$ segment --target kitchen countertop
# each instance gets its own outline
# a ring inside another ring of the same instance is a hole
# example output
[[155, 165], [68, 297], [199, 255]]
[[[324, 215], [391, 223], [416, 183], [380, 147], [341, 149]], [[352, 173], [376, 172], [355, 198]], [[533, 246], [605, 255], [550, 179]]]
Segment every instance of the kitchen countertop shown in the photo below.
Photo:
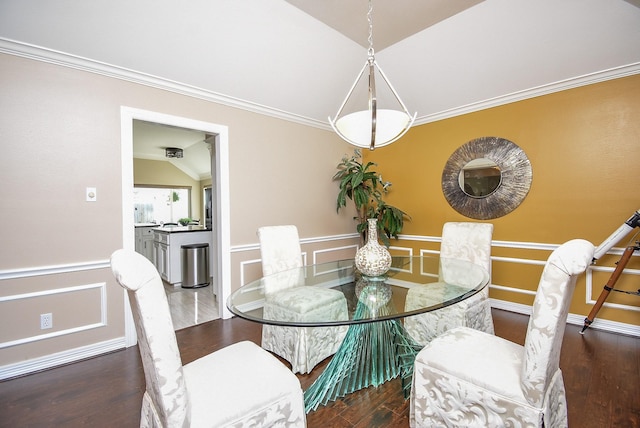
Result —
[[141, 227], [156, 227], [160, 226], [159, 224], [155, 223], [135, 223], [135, 225], [134, 225], [136, 228]]
[[191, 232], [206, 231], [210, 231], [213, 229], [208, 229], [204, 226], [200, 225], [193, 225], [189, 226], [179, 226], [161, 227], [153, 228], [154, 232], [167, 233], [176, 233]]

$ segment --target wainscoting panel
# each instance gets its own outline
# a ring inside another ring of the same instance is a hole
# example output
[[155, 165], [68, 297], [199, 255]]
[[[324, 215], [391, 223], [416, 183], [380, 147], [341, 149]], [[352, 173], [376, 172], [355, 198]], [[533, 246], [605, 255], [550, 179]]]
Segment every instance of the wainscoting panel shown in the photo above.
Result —
[[[6, 379], [53, 367], [124, 348], [126, 343], [120, 331], [123, 324], [123, 290], [107, 280], [113, 278], [108, 259], [51, 266], [39, 266], [7, 270], [0, 270], [0, 323], [3, 327], [0, 331], [0, 379]], [[40, 329], [40, 314], [51, 314], [52, 328]]]
[[[490, 285], [492, 306], [514, 312], [528, 314], [536, 292], [543, 266], [550, 254], [560, 244], [493, 240], [492, 245], [492, 281]], [[584, 301], [585, 308], [584, 313], [570, 313], [568, 322], [581, 325], [593, 306], [623, 250], [619, 248], [612, 248], [607, 255], [598, 261], [598, 265], [591, 266], [579, 279], [574, 296], [574, 301]], [[627, 295], [617, 296], [612, 293], [602, 309], [614, 309], [621, 315], [613, 320], [597, 318], [590, 327], [640, 337], [640, 297]], [[355, 234], [301, 239], [301, 245], [306, 254], [311, 254], [311, 264], [353, 257], [359, 245], [359, 237]], [[400, 235], [398, 241], [394, 240], [389, 248], [392, 255], [403, 256], [439, 254], [441, 237], [433, 236]], [[619, 282], [622, 288], [636, 291], [640, 269], [634, 268], [640, 264], [640, 255], [634, 253], [631, 268], [625, 269]], [[260, 260], [250, 256], [240, 263], [240, 275], [246, 284], [249, 274], [256, 279], [260, 274]], [[237, 254], [246, 252], [249, 256], [252, 251], [259, 250], [259, 245], [236, 246], [232, 251]], [[621, 322], [625, 315], [630, 322]], [[424, 268], [420, 266], [421, 272], [425, 272]]]
[[[519, 313], [529, 314], [543, 267], [551, 252], [560, 245], [554, 244], [493, 240], [492, 246], [492, 281], [490, 288], [493, 294], [499, 294], [498, 298], [491, 298], [493, 307]], [[591, 265], [579, 280], [573, 297], [584, 295], [587, 308], [583, 314], [570, 314], [567, 322], [582, 326], [586, 317], [595, 303], [624, 250], [620, 248], [613, 248], [599, 260], [597, 265]], [[590, 328], [599, 329], [629, 335], [640, 336], [640, 296], [611, 292], [603, 306], [602, 312], [607, 308], [616, 309], [621, 319], [629, 319], [630, 323], [609, 320], [596, 317]], [[399, 241], [421, 254], [436, 254], [440, 251], [432, 248], [439, 247], [440, 237], [401, 235]], [[632, 292], [638, 292], [640, 269], [625, 268], [615, 288]], [[640, 255], [636, 252], [627, 266], [640, 266]], [[422, 248], [423, 244], [429, 248]]]
[[[11, 313], [11, 320], [5, 320], [4, 326], [15, 322], [28, 327], [27, 331], [7, 328], [0, 333], [0, 349], [75, 333], [105, 326], [107, 317], [106, 312], [106, 283], [96, 283], [0, 297], [0, 312], [6, 315]], [[52, 329], [40, 329], [39, 320], [40, 314], [48, 314], [52, 314]], [[63, 302], [67, 299], [73, 301], [77, 310], [56, 311], [54, 308], [64, 307]]]

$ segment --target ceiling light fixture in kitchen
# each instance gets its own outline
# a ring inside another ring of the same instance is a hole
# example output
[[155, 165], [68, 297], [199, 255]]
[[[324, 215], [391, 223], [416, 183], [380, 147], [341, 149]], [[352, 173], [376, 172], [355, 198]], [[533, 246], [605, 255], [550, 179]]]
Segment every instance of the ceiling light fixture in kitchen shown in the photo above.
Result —
[[168, 158], [182, 158], [183, 156], [183, 149], [180, 148], [168, 147], [166, 148], [165, 149], [165, 156]]

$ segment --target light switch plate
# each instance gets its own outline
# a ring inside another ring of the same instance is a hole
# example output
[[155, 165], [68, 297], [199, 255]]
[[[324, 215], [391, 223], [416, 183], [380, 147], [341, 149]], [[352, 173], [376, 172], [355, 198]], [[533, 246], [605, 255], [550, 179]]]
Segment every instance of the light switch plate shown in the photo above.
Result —
[[86, 190], [86, 201], [90, 202], [94, 202], [97, 200], [97, 196], [96, 189], [95, 187], [87, 187]]

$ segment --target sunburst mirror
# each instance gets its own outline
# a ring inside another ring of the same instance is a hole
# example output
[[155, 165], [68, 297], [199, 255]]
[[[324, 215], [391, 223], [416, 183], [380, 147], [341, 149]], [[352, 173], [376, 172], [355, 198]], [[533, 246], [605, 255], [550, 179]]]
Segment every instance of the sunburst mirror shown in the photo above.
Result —
[[442, 186], [444, 195], [451, 207], [464, 216], [475, 219], [485, 220], [501, 217], [511, 212], [520, 205], [528, 193], [532, 182], [532, 169], [529, 159], [521, 148], [509, 140], [497, 137], [481, 137], [468, 142], [460, 147], [451, 155], [444, 168], [442, 176]]

